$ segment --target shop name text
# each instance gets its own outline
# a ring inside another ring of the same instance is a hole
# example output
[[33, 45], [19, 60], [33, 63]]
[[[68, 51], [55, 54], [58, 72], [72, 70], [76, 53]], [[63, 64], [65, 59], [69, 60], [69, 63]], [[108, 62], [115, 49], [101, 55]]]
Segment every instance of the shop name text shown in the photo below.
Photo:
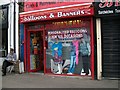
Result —
[[109, 8], [113, 6], [117, 7], [120, 6], [120, 0], [114, 0], [116, 1], [110, 0], [100, 0], [99, 8], [107, 8], [105, 7]]
[[55, 13], [51, 13], [48, 15], [41, 15], [35, 16], [35, 14], [33, 15], [27, 16], [23, 16], [23, 18], [22, 22], [34, 21], [39, 20], [43, 20], [47, 19], [56, 18], [67, 17], [81, 15], [87, 15], [85, 14], [90, 15], [91, 13], [91, 9], [88, 9], [84, 10], [79, 10], [71, 12], [57, 12], [57, 14]]

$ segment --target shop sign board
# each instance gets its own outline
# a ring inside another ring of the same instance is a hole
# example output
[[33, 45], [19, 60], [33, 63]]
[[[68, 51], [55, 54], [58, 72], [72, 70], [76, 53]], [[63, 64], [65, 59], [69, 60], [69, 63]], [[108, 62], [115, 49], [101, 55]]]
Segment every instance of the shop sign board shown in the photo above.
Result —
[[93, 1], [94, 0], [83, 0], [85, 1], [81, 0], [26, 0], [24, 3], [24, 10], [25, 12], [30, 11], [43, 9], [56, 7], [60, 6], [64, 6], [76, 4], [81, 4], [85, 2], [89, 2], [89, 3]]
[[20, 14], [20, 21], [21, 23], [30, 22], [36, 21], [47, 20], [55, 19], [62, 18], [66, 18], [80, 16], [89, 16], [94, 14], [94, 9], [92, 8], [87, 8], [83, 7], [85, 8], [81, 7], [83, 8], [79, 7], [75, 7], [75, 8], [62, 9], [50, 11], [43, 11], [35, 12], [27, 14]]
[[99, 0], [99, 2], [96, 2], [95, 5], [95, 14], [97, 17], [104, 16], [109, 16], [120, 15], [120, 0]]

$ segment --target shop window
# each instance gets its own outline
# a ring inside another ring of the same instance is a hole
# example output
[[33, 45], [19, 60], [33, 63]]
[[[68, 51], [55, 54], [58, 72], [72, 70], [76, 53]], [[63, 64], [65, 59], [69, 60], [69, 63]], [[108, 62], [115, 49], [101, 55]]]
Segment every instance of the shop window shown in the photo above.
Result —
[[1, 38], [0, 43], [0, 57], [6, 57], [7, 55], [7, 51], [8, 47], [7, 49], [8, 45], [8, 41], [7, 43], [8, 40], [7, 29], [3, 30], [0, 30], [1, 37], [0, 35]]
[[53, 22], [50, 27], [50, 23], [49, 25], [49, 28], [47, 30], [47, 41], [48, 47], [46, 51], [46, 67], [47, 73], [60, 74], [71, 74], [85, 75], [91, 75], [90, 67], [90, 56], [91, 52], [90, 41], [90, 21], [88, 20], [69, 20], [71, 21]]

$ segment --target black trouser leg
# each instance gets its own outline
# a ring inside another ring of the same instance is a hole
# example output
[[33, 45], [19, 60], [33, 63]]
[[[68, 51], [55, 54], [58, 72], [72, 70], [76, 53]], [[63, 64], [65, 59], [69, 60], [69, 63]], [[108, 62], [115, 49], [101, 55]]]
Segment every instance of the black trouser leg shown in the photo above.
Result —
[[2, 69], [3, 74], [7, 75], [6, 74], [6, 68], [11, 65], [13, 65], [13, 63], [11, 63], [6, 60], [3, 62]]
[[87, 56], [82, 56], [83, 64], [83, 68], [85, 73], [88, 74], [89, 74], [89, 57]]

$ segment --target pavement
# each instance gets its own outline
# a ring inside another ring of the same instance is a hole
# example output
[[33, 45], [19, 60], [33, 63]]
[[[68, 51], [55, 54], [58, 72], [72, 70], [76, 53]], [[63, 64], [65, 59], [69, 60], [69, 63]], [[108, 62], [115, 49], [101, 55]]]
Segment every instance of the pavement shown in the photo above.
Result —
[[49, 75], [45, 75], [42, 73], [28, 73], [20, 74], [11, 73], [7, 74], [7, 75], [2, 77], [2, 88], [118, 88], [118, 87], [120, 83], [118, 83], [118, 80], [99, 80], [101, 81], [95, 80], [91, 80], [91, 78], [90, 77], [74, 76], [61, 76]]

